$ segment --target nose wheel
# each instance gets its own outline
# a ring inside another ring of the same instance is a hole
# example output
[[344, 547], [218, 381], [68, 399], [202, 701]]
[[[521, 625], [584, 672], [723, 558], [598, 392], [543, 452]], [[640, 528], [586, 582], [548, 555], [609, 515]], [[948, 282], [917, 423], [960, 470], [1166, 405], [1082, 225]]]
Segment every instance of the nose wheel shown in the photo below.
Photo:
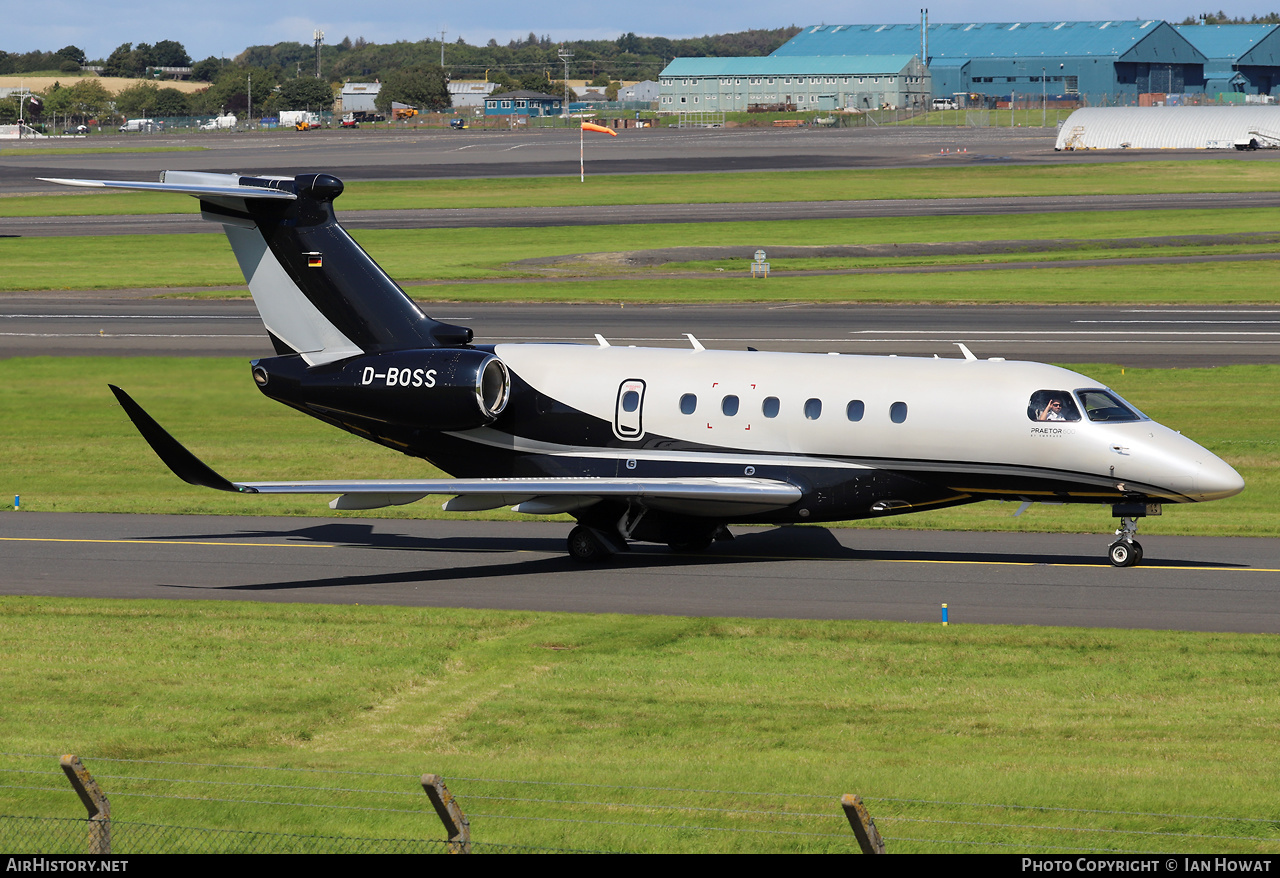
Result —
[[1136, 541], [1118, 540], [1110, 545], [1108, 555], [1111, 565], [1118, 567], [1130, 567], [1139, 563], [1143, 555], [1142, 546]]
[[1121, 517], [1121, 527], [1116, 532], [1118, 539], [1109, 546], [1108, 557], [1111, 564], [1117, 567], [1129, 567], [1134, 566], [1140, 562], [1143, 556], [1142, 546], [1134, 538], [1137, 533], [1137, 517]]

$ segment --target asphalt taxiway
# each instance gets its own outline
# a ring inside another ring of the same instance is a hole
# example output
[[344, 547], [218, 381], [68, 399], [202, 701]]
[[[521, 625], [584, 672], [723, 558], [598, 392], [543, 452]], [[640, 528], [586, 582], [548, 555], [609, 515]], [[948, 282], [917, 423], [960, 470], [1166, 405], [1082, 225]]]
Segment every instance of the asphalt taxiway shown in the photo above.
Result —
[[[432, 317], [473, 328], [477, 343], [550, 342], [594, 344], [597, 332], [614, 344], [649, 346], [686, 346], [689, 332], [710, 348], [775, 350], [832, 353], [959, 357], [962, 342], [977, 356], [1070, 363], [1115, 363], [1130, 367], [1207, 367], [1233, 364], [1280, 362], [1280, 309], [1263, 307], [1204, 307], [777, 305], [645, 305], [457, 303], [428, 306]], [[148, 299], [148, 290], [0, 296], [0, 358], [16, 356], [271, 356], [272, 348], [251, 300]]]
[[567, 524], [39, 513], [6, 512], [0, 543], [5, 565], [0, 594], [124, 598], [214, 599], [582, 612], [940, 622], [941, 604], [948, 604], [949, 624], [986, 623], [1280, 633], [1280, 605], [1274, 599], [1280, 556], [1280, 540], [1142, 536], [1146, 554], [1139, 568], [1112, 569], [1103, 558], [1107, 536], [917, 532], [873, 529], [737, 528], [738, 537], [694, 556], [642, 544], [603, 567], [583, 567], [564, 554]]

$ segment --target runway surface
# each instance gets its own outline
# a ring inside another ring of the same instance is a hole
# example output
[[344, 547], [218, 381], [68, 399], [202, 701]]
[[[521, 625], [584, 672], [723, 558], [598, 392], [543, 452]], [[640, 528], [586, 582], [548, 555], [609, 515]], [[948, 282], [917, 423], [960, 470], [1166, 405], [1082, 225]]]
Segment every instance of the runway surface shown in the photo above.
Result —
[[[840, 306], [818, 305], [742, 306], [529, 304], [468, 303], [428, 306], [432, 317], [472, 327], [480, 344], [541, 341], [594, 344], [597, 332], [615, 344], [687, 346], [684, 333], [691, 333], [712, 349], [745, 349], [961, 357], [957, 343], [965, 343], [976, 356], [1072, 363], [1116, 363], [1132, 367], [1203, 367], [1242, 363], [1280, 363], [1280, 309], [1261, 307], [932, 306]], [[50, 355], [177, 356], [271, 356], [271, 346], [250, 300], [219, 301], [128, 298], [121, 292], [0, 297], [0, 357]]]
[[1141, 537], [1147, 555], [1139, 568], [1113, 569], [1102, 559], [1108, 536], [958, 533], [806, 528], [738, 528], [735, 541], [717, 544], [704, 555], [679, 554], [643, 544], [604, 567], [582, 567], [564, 555], [565, 524], [74, 514], [6, 512], [0, 538], [5, 567], [0, 594], [125, 598], [206, 599], [487, 608], [521, 610], [939, 622], [941, 603], [949, 604], [950, 623], [1029, 624], [1280, 633], [1280, 605], [1275, 600], [1276, 573], [1280, 573], [1280, 539]]

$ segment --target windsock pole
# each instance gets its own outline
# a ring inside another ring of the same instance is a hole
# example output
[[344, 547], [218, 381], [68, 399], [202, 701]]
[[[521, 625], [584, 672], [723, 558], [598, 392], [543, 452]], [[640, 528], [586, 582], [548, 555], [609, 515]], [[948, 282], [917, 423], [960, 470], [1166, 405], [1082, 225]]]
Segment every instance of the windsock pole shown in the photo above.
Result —
[[585, 131], [589, 130], [608, 134], [615, 137], [617, 136], [617, 132], [605, 126], [583, 121], [580, 128], [580, 182], [585, 182], [584, 142], [585, 136]]

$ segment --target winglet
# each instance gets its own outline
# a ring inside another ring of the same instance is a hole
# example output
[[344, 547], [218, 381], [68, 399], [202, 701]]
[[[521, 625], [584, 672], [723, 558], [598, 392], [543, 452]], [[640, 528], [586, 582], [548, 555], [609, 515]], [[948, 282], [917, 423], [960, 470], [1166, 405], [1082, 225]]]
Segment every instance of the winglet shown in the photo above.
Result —
[[139, 432], [165, 464], [179, 477], [190, 484], [236, 493], [257, 493], [253, 489], [230, 482], [202, 462], [170, 435], [152, 418], [121, 388], [109, 384], [110, 388]]

